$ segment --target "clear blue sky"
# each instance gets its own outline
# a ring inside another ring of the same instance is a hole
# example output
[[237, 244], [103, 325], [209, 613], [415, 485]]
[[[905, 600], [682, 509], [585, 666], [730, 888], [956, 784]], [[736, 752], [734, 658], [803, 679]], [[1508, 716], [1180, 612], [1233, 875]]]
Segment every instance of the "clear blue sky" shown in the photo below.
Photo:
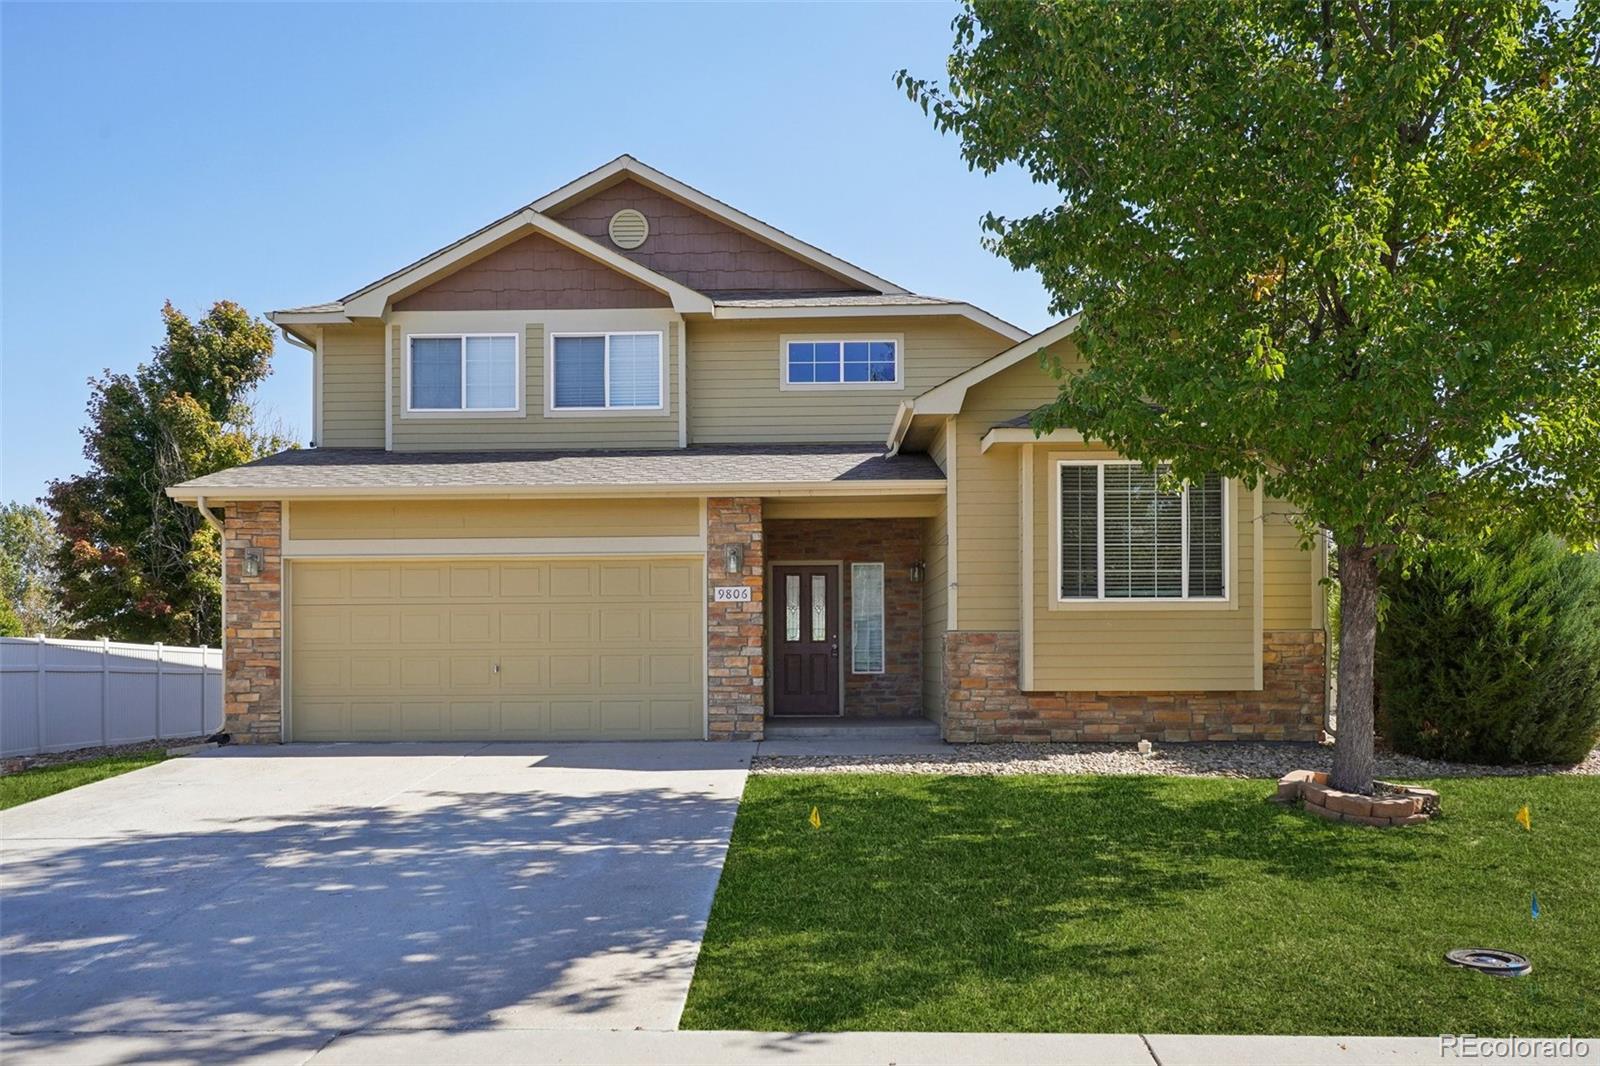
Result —
[[[957, 151], [892, 84], [895, 69], [942, 75], [954, 7], [946, 4], [840, 5], [414, 6], [0, 4], [3, 71], [3, 352], [0, 496], [36, 498], [50, 479], [79, 472], [86, 378], [106, 368], [132, 370], [160, 338], [158, 311], [164, 298], [193, 313], [224, 297], [257, 312], [336, 298], [625, 152], [916, 292], [968, 299], [1028, 329], [1049, 325], [1046, 297], [1033, 274], [1018, 274], [980, 247], [982, 212], [1023, 213], [1050, 201], [1019, 174], [969, 174]], [[281, 341], [260, 402], [304, 438], [309, 427], [309, 356]]]

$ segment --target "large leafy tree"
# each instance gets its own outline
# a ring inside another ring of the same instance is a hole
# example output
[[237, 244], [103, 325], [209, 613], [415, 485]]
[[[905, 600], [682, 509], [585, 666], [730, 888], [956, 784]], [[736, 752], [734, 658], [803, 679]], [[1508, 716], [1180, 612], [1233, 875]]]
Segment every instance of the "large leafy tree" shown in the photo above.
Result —
[[1373, 656], [1381, 561], [1401, 562], [1426, 536], [1484, 532], [1512, 514], [1588, 546], [1600, 530], [1600, 11], [1590, 0], [1563, 15], [1534, 0], [1417, 3], [1409, 0], [1186, 0], [1176, 3], [970, 0], [957, 18], [947, 80], [939, 84], [900, 72], [900, 83], [984, 172], [1016, 163], [1059, 197], [1058, 204], [1029, 217], [985, 219], [992, 247], [1017, 267], [1039, 270], [1057, 311], [1082, 310], [1077, 338], [1090, 368], [1062, 381], [1058, 401], [1035, 420], [1040, 429], [1075, 426], [1144, 461], [1171, 460], [1178, 477], [1218, 470], [1296, 504], [1305, 529], [1332, 535], [1342, 599], [1335, 784], [1370, 789], [1373, 769]]
[[5, 635], [60, 636], [65, 630], [65, 616], [60, 600], [56, 564], [61, 539], [47, 513], [36, 504], [9, 502], [0, 507], [0, 595], [14, 620], [15, 632]]
[[93, 379], [84, 436], [88, 473], [51, 484], [48, 499], [64, 541], [57, 555], [63, 601], [75, 632], [135, 641], [217, 644], [220, 637], [220, 539], [195, 510], [172, 502], [163, 491], [175, 483], [243, 463], [286, 446], [286, 439], [259, 427], [249, 402], [252, 391], [269, 374], [273, 340], [271, 327], [236, 304], [222, 300], [196, 321], [167, 304], [162, 310], [166, 337], [134, 374], [112, 373]]

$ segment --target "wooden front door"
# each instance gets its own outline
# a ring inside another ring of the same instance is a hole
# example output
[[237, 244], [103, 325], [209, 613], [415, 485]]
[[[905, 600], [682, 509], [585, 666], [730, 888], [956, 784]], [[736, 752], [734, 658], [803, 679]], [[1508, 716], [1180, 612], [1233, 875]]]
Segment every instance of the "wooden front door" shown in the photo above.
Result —
[[842, 715], [840, 695], [839, 622], [839, 568], [834, 565], [774, 566], [773, 626], [774, 664], [773, 715]]

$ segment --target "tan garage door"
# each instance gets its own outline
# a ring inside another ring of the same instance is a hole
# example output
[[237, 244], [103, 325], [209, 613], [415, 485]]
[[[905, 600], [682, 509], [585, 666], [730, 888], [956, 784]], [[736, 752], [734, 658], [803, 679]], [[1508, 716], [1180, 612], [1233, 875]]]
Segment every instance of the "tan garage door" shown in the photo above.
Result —
[[446, 560], [422, 562], [296, 562], [290, 573], [290, 733], [295, 740], [669, 739], [702, 737], [703, 625], [701, 562], [696, 558], [627, 558], [600, 560]]

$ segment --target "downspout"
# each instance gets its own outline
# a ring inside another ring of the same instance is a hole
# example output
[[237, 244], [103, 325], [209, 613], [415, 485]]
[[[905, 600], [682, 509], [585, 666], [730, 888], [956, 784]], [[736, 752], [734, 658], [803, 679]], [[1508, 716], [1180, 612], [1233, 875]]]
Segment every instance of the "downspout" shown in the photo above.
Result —
[[223, 522], [208, 508], [205, 495], [198, 495], [196, 499], [196, 507], [208, 524], [217, 530], [220, 534], [224, 532]]

